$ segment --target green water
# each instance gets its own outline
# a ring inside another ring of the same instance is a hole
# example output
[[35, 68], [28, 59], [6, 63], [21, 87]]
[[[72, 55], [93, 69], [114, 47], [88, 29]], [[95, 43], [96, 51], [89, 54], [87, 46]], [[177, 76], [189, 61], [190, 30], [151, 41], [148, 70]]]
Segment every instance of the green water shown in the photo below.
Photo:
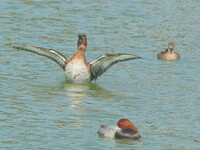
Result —
[[[0, 1], [0, 39], [1, 43], [0, 58], [0, 149], [53, 149], [140, 149], [144, 150], [155, 149], [180, 150], [200, 149], [200, 73], [200, 33], [199, 9], [200, 4], [199, 0], [153, 0], [101, 1], [97, 0], [91, 1], [87, 0], [83, 1], [78, 0], [72, 1], [38, 0]], [[29, 52], [15, 50], [11, 46], [24, 44], [56, 49], [69, 59], [76, 50], [77, 36], [80, 32], [88, 36], [88, 48], [86, 53], [88, 62], [105, 53], [128, 53], [143, 56], [141, 60], [133, 60], [116, 64], [95, 82], [91, 84], [83, 85], [66, 84], [63, 72], [55, 62], [43, 57]], [[99, 137], [97, 133], [100, 124], [114, 125], [121, 118], [129, 118], [138, 128], [142, 136], [139, 141], [127, 140], [121, 140]], [[166, 48], [169, 41], [175, 41], [175, 49], [181, 56], [180, 61], [170, 62], [157, 60], [156, 54]]]

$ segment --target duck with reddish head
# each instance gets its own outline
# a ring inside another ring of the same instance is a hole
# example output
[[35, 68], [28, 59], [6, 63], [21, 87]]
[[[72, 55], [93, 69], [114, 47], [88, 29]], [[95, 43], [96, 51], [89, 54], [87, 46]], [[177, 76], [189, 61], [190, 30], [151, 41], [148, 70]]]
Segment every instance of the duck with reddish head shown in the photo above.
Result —
[[98, 132], [99, 134], [105, 136], [105, 137], [120, 138], [137, 139], [139, 139], [141, 137], [140, 133], [139, 133], [137, 128], [130, 120], [126, 119], [120, 119], [117, 124], [118, 125], [112, 126], [101, 125], [100, 128]]

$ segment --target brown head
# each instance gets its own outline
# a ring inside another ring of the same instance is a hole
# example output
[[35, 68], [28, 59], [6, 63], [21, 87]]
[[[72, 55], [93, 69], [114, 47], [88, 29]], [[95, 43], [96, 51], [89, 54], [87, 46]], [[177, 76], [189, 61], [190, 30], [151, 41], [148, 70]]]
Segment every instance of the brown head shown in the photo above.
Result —
[[131, 129], [136, 133], [138, 133], [137, 127], [129, 120], [127, 119], [120, 119], [117, 124], [119, 128], [124, 129]]
[[81, 34], [83, 35], [78, 35], [78, 40], [77, 45], [78, 49], [82, 49], [81, 48], [85, 50], [87, 46], [87, 38], [85, 34]]
[[171, 52], [174, 48], [175, 47], [174, 42], [169, 42], [168, 46], [168, 50], [171, 50]]

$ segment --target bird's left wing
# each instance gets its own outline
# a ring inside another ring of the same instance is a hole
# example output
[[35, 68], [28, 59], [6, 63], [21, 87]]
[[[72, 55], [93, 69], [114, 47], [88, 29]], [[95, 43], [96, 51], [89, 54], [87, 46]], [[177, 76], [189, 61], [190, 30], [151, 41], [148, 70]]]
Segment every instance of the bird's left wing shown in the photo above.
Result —
[[91, 81], [94, 80], [95, 80], [100, 76], [106, 71], [107, 71], [107, 69], [113, 65], [118, 62], [123, 61], [134, 59], [143, 58], [135, 55], [119, 53], [117, 54], [106, 54], [99, 57], [94, 60], [93, 61], [89, 63], [91, 68]]

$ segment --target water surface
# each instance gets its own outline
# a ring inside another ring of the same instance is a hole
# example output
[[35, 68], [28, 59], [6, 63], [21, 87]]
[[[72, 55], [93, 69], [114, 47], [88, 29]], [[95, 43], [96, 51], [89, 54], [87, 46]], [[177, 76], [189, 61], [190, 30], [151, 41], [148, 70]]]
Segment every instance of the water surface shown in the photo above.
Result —
[[[113, 1], [97, 0], [76, 1], [32, 0], [0, 1], [1, 16], [0, 14], [1, 41], [0, 60], [0, 111], [0, 149], [144, 149], [176, 149], [187, 150], [200, 148], [200, 93], [200, 69], [199, 64], [200, 52], [199, 48], [200, 32], [199, 10], [200, 4], [199, 0], [171, 0], [165, 1], [151, 0], [133, 1], [129, 0], [125, 1], [117, 0]], [[68, 60], [76, 50], [77, 37], [78, 33], [85, 33], [88, 38], [88, 48], [86, 53], [88, 62], [105, 53], [129, 53], [138, 55], [144, 58], [117, 64], [108, 70], [105, 74], [92, 84], [80, 85], [69, 84], [65, 82], [64, 73], [56, 63], [39, 55], [23, 51], [19, 51], [12, 48], [13, 45], [32, 45], [55, 49], [67, 56]], [[97, 133], [100, 124], [115, 124], [121, 118], [128, 118], [135, 123], [143, 137], [138, 141], [128, 140], [121, 140], [99, 137]], [[166, 48], [169, 41], [174, 41], [176, 45], [175, 50], [182, 55], [179, 61], [172, 62], [157, 60], [156, 54]]]

